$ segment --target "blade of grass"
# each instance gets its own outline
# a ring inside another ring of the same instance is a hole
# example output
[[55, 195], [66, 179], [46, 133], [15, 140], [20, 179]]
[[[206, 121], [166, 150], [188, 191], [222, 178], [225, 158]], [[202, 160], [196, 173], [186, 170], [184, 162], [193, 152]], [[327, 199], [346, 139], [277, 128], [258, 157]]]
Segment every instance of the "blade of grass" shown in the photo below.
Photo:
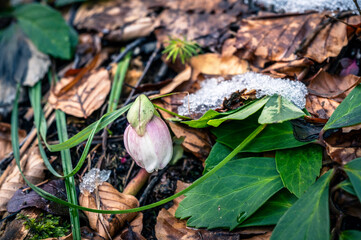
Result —
[[[67, 141], [68, 137], [65, 113], [59, 110], [56, 110], [56, 123], [58, 132], [59, 142]], [[79, 215], [78, 209], [74, 208], [69, 208], [70, 218], [71, 222], [73, 239], [76, 240], [81, 240]], [[75, 180], [73, 176], [65, 178], [65, 184], [67, 196], [68, 201], [76, 206], [78, 203], [76, 189], [75, 184]], [[65, 175], [71, 173], [73, 168], [70, 151], [69, 149], [61, 150], [61, 155], [63, 170]]]
[[122, 61], [118, 64], [116, 73], [114, 77], [113, 83], [109, 99], [109, 102], [107, 112], [111, 112], [115, 110], [117, 108], [122, 90], [123, 83], [126, 75], [127, 69], [128, 69], [132, 53], [133, 52], [128, 52], [128, 53]]

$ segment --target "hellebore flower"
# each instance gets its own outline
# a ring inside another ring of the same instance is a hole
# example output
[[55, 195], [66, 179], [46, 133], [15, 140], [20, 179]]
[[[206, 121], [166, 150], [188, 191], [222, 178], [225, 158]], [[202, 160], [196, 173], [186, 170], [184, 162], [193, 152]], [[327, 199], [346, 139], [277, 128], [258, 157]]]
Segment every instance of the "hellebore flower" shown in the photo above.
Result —
[[[172, 158], [173, 152], [172, 140], [167, 126], [162, 119], [154, 114], [155, 112], [153, 105], [149, 105], [150, 101], [145, 95], [141, 95], [136, 100], [129, 111], [127, 117], [130, 124], [126, 129], [124, 133], [124, 144], [127, 151], [137, 164], [148, 172], [164, 168]], [[153, 107], [153, 110], [149, 109]]]

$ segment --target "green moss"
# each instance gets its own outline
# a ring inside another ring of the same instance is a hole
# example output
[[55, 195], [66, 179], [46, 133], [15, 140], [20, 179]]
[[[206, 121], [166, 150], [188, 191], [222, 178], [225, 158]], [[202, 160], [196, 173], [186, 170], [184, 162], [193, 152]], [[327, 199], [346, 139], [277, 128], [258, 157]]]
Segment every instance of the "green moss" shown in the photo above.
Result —
[[62, 224], [60, 224], [60, 217], [56, 217], [50, 214], [45, 215], [41, 213], [38, 218], [29, 218], [29, 217], [22, 214], [18, 214], [16, 219], [24, 219], [24, 225], [26, 229], [30, 229], [29, 230], [30, 237], [29, 240], [34, 240], [54, 237], [58, 237], [65, 236], [70, 230], [70, 226], [69, 224], [65, 222]]

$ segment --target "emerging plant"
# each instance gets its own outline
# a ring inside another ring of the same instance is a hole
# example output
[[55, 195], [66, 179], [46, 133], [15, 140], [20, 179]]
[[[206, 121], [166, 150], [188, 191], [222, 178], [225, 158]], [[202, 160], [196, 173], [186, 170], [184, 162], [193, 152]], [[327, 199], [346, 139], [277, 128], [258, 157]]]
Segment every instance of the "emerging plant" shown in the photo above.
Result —
[[201, 47], [195, 42], [186, 40], [185, 36], [183, 40], [179, 38], [174, 38], [170, 37], [170, 39], [165, 43], [169, 44], [165, 47], [165, 50], [161, 53], [166, 54], [168, 54], [166, 60], [172, 59], [172, 63], [173, 61], [174, 63], [178, 56], [181, 60], [182, 64], [186, 64], [184, 63], [189, 60], [191, 57], [196, 55], [201, 51]]
[[60, 217], [56, 217], [50, 214], [45, 215], [45, 217], [42, 212], [38, 218], [30, 218], [26, 215], [20, 214], [17, 215], [17, 219], [23, 219], [26, 221], [23, 223], [25, 226], [25, 228], [30, 230], [29, 232], [31, 236], [29, 239], [30, 240], [44, 239], [47, 238], [60, 237], [65, 236], [67, 232], [68, 233], [70, 229], [70, 225], [68, 223], [60, 224]]

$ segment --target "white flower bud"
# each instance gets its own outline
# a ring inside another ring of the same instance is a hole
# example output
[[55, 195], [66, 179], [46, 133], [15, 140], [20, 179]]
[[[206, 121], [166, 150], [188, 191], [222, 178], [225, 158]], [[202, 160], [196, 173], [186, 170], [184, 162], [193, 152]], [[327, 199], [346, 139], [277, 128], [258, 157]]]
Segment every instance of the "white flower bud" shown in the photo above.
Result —
[[164, 121], [160, 118], [154, 115], [150, 121], [146, 125], [144, 135], [139, 136], [136, 131], [130, 124], [126, 129], [124, 133], [124, 144], [127, 151], [130, 155], [140, 167], [145, 168], [146, 171], [150, 173], [156, 170], [164, 168], [168, 164], [172, 157], [173, 152], [173, 148], [171, 136], [167, 126]]

